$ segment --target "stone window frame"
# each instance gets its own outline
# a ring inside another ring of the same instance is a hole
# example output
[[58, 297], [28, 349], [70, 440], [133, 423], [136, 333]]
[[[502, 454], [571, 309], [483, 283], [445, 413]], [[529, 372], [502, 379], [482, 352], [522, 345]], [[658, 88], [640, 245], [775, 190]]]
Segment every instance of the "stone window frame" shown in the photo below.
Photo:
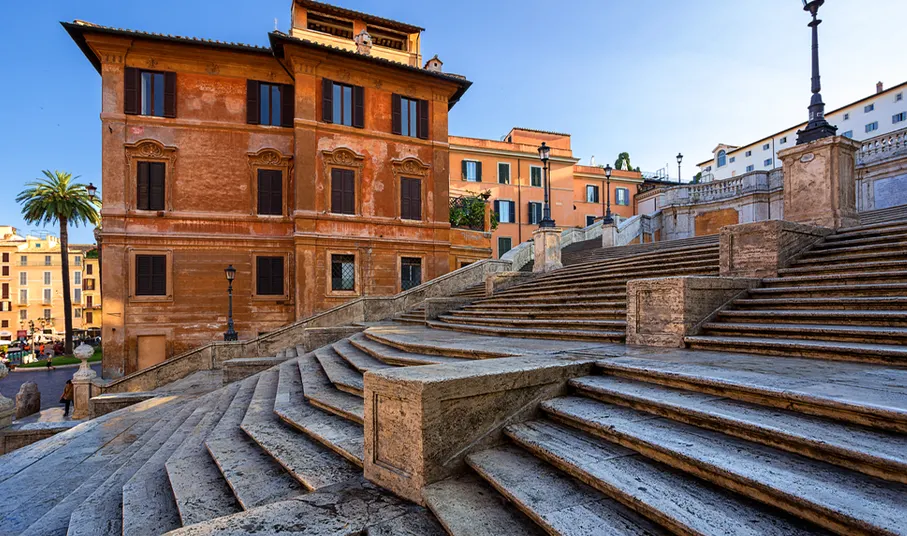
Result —
[[[174, 301], [173, 292], [173, 250], [168, 248], [127, 248], [128, 282], [128, 286], [127, 303], [171, 303]], [[136, 255], [162, 255], [166, 256], [166, 292], [164, 296], [138, 296], [135, 294], [136, 278]]]
[[[290, 275], [290, 252], [279, 252], [263, 250], [255, 250], [251, 252], [251, 284], [250, 295], [252, 300], [257, 301], [284, 302], [290, 300], [290, 283], [292, 279]], [[257, 257], [283, 257], [284, 261], [284, 291], [283, 295], [261, 294], [257, 293]]]
[[[127, 176], [126, 195], [127, 211], [142, 213], [169, 212], [173, 210], [172, 202], [174, 185], [176, 180], [177, 147], [167, 146], [157, 140], [146, 138], [125, 146], [125, 151], [127, 162]], [[138, 165], [139, 161], [154, 162], [162, 162], [165, 166], [164, 189], [164, 211], [154, 211], [138, 210], [137, 205], [137, 185]]]
[[421, 275], [421, 280], [420, 285], [425, 283], [427, 281], [426, 276], [426, 268], [427, 264], [426, 259], [427, 255], [425, 253], [405, 252], [398, 252], [396, 262], [396, 293], [398, 294], [404, 292], [402, 288], [402, 260], [404, 257], [409, 258], [416, 258], [420, 259]]
[[[362, 198], [361, 179], [364, 167], [365, 156], [345, 147], [339, 147], [329, 151], [322, 151], [324, 186], [324, 208], [323, 213], [338, 217], [353, 218], [362, 216]], [[332, 213], [331, 198], [331, 190], [332, 172], [333, 168], [352, 170], [354, 174], [354, 192], [355, 196], [354, 207], [354, 214]]]
[[[325, 295], [328, 297], [357, 297], [361, 295], [362, 276], [361, 261], [361, 257], [358, 250], [354, 249], [325, 249], [325, 272], [326, 276], [325, 287]], [[332, 255], [352, 255], [354, 259], [355, 278], [354, 283], [354, 289], [350, 291], [346, 290], [334, 290], [332, 287], [332, 279], [331, 275], [332, 263]]]
[[[394, 219], [409, 222], [418, 222], [431, 221], [427, 210], [428, 206], [427, 200], [428, 194], [426, 186], [429, 182], [429, 178], [431, 173], [431, 166], [414, 157], [408, 157], [408, 158], [392, 160], [392, 167], [394, 179], [394, 208], [395, 206]], [[420, 191], [421, 213], [422, 218], [419, 220], [403, 220], [402, 215], [402, 201], [401, 199], [402, 179], [407, 178], [417, 179], [421, 181]]]
[[[249, 213], [256, 217], [266, 219], [284, 219], [289, 217], [290, 209], [289, 195], [290, 191], [289, 183], [293, 167], [293, 155], [286, 155], [274, 148], [263, 148], [258, 151], [247, 153], [250, 176], [250, 189], [251, 195]], [[258, 170], [274, 170], [281, 171], [282, 175], [281, 185], [282, 189], [281, 197], [282, 205], [280, 215], [258, 214]]]

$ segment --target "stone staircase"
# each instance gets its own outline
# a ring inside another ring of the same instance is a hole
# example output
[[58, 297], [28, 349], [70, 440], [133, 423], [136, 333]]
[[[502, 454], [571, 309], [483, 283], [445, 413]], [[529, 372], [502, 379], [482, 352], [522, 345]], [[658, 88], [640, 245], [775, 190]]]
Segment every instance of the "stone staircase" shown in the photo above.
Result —
[[567, 266], [601, 260], [610, 259], [668, 250], [689, 248], [694, 246], [718, 244], [719, 234], [691, 238], [611, 247], [601, 248], [601, 238], [596, 238], [569, 245], [562, 249], [562, 265]]
[[536, 277], [528, 282], [515, 285], [427, 323], [429, 327], [490, 335], [617, 342], [624, 342], [626, 322], [626, 284], [629, 279], [689, 275], [717, 275], [719, 267], [717, 237], [705, 237], [696, 241], [658, 248], [653, 244], [626, 247], [638, 253], [609, 257], [602, 248], [585, 252], [589, 259], [602, 259], [577, 264]]
[[860, 225], [869, 225], [877, 223], [882, 223], [899, 220], [907, 220], [907, 205], [899, 205], [886, 208], [863, 212], [859, 213]]
[[703, 325], [701, 334], [685, 339], [691, 348], [897, 364], [907, 364], [907, 219], [843, 229], [831, 235], [805, 253], [788, 268], [780, 271], [779, 277], [763, 279], [763, 284], [718, 313], [716, 317]]
[[[400, 322], [421, 325], [425, 325], [426, 321], [425, 314], [425, 305], [420, 305], [398, 314], [394, 316], [394, 319]], [[477, 300], [485, 297], [486, 294], [484, 282], [467, 288], [450, 296], [453, 298], [460, 298]]]
[[[862, 392], [848, 383], [871, 374], [905, 385], [907, 372], [868, 365], [833, 364], [823, 369], [812, 360], [790, 359], [781, 370], [776, 360], [761, 356], [714, 356], [710, 362], [682, 349], [674, 360], [623, 358], [599, 361], [596, 374], [570, 380], [571, 394], [543, 402], [539, 418], [505, 427], [508, 443], [467, 456], [474, 473], [432, 484], [423, 490], [426, 502], [450, 534], [475, 536], [501, 534], [650, 534], [767, 535], [822, 534], [904, 534], [907, 507], [907, 412], [879, 405], [879, 393]], [[826, 385], [824, 393], [811, 384]]]

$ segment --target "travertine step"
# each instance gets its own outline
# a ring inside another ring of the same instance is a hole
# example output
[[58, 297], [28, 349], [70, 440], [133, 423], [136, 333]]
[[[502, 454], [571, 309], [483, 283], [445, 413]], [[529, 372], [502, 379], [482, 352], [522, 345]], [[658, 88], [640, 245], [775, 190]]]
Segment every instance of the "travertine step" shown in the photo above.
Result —
[[[780, 409], [776, 409], [698, 392], [670, 388], [654, 384], [608, 376], [590, 376], [571, 380], [570, 384], [580, 394], [611, 404], [625, 406], [696, 426], [703, 427], [842, 466], [885, 479], [907, 483], [907, 438], [901, 435], [877, 431], [864, 427]], [[559, 403], [581, 408], [585, 403], [583, 398], [563, 398]], [[590, 406], [587, 411], [594, 411], [597, 406]]]
[[494, 293], [494, 297], [520, 295], [527, 291], [538, 293], [551, 293], [556, 291], [588, 289], [592, 288], [611, 289], [626, 284], [627, 280], [639, 278], [640, 274], [650, 277], [681, 275], [718, 275], [718, 263], [716, 259], [705, 263], [698, 263], [692, 266], [685, 266], [681, 263], [674, 263], [666, 268], [658, 269], [644, 267], [618, 274], [610, 275], [601, 275], [597, 274], [584, 277], [573, 276], [556, 278], [542, 277], [531, 283], [516, 285]]
[[589, 340], [609, 342], [623, 342], [625, 338], [625, 331], [583, 330], [559, 329], [528, 328], [481, 326], [459, 323], [437, 322], [428, 322], [429, 327], [436, 329], [444, 329], [490, 335], [571, 340]]
[[890, 392], [861, 386], [859, 379], [872, 378], [872, 382], [890, 386], [907, 385], [907, 371], [896, 368], [882, 368], [870, 365], [800, 359], [780, 359], [756, 355], [715, 356], [704, 362], [696, 362], [691, 354], [689, 362], [679, 362], [631, 358], [602, 360], [595, 363], [604, 373], [615, 376], [740, 400], [834, 419], [839, 421], [907, 434], [907, 408], [899, 391]]
[[596, 490], [579, 482], [512, 444], [472, 454], [467, 459], [469, 465], [499, 492], [510, 500], [526, 515], [551, 534], [577, 536], [617, 534], [622, 535], [659, 535], [668, 533], [642, 516]]
[[747, 309], [762, 308], [783, 309], [787, 310], [796, 309], [816, 309], [845, 311], [850, 310], [860, 310], [878, 307], [893, 310], [904, 311], [907, 307], [907, 297], [887, 296], [877, 297], [813, 297], [791, 298], [776, 297], [756, 298], [746, 298], [738, 299], [732, 302], [733, 306]]
[[701, 335], [685, 337], [685, 341], [690, 348], [712, 350], [825, 359], [831, 359], [857, 362], [902, 365], [907, 363], [907, 346], [803, 339], [738, 336], [719, 336]]
[[[361, 397], [337, 389], [327, 376], [314, 354], [308, 354], [298, 359], [298, 366], [303, 385], [304, 397], [310, 404], [327, 411], [360, 424], [363, 422], [363, 401]], [[311, 359], [307, 356], [311, 355]]]
[[165, 465], [167, 460], [182, 444], [211, 409], [216, 397], [210, 393], [200, 398], [195, 410], [167, 440], [129, 480], [122, 488], [122, 536], [154, 536], [181, 526], [179, 512], [170, 485]]
[[343, 339], [331, 345], [335, 352], [346, 362], [360, 372], [363, 373], [369, 370], [379, 370], [387, 368], [394, 368], [394, 366], [383, 362], [353, 345], [349, 339]]
[[[859, 225], [850, 227], [839, 228], [833, 236], [879, 233], [891, 232], [907, 225], [907, 217], [901, 217], [888, 220], [869, 222], [863, 222]], [[861, 213], [860, 217], [871, 217], [873, 212], [881, 215], [882, 211], [869, 211]], [[905, 216], [905, 212], [901, 211], [896, 213], [900, 216]], [[892, 209], [881, 209], [887, 211]]]
[[524, 296], [502, 297], [494, 297], [486, 299], [476, 303], [476, 305], [489, 306], [507, 305], [522, 306], [536, 306], [557, 304], [561, 305], [569, 303], [572, 304], [594, 302], [619, 302], [622, 306], [626, 299], [626, 293], [625, 288], [621, 290], [613, 292], [586, 292], [582, 293], [566, 292], [561, 294], [546, 296], [535, 296], [530, 293]]
[[822, 309], [760, 309], [756, 310], [742, 309], [722, 310], [717, 316], [717, 320], [731, 322], [785, 324], [800, 322], [809, 324], [830, 323], [841, 325], [880, 326], [888, 327], [907, 326], [907, 313], [903, 310], [870, 310], [850, 309], [846, 310]]
[[336, 388], [342, 391], [361, 397], [363, 392], [363, 377], [362, 373], [348, 365], [329, 345], [315, 350], [314, 353], [321, 366], [325, 373]]
[[543, 421], [532, 421], [522, 424], [508, 426], [504, 431], [512, 440], [535, 455], [671, 531], [679, 534], [777, 536], [816, 534], [821, 532], [805, 524], [791, 520], [775, 511], [640, 455], [631, 450], [559, 424]]
[[626, 315], [625, 309], [603, 309], [583, 308], [576, 310], [565, 309], [560, 311], [545, 311], [525, 310], [499, 309], [490, 307], [485, 309], [473, 309], [453, 311], [448, 316], [465, 319], [491, 317], [524, 320], [539, 319], [579, 319], [584, 318], [607, 319], [625, 319]]
[[241, 425], [242, 430], [252, 438], [259, 446], [307, 489], [311, 491], [332, 485], [357, 476], [360, 472], [356, 467], [334, 452], [317, 443], [306, 435], [286, 425], [275, 413], [275, 400], [278, 394], [279, 369], [271, 369], [262, 373]]
[[703, 324], [704, 334], [709, 336], [734, 337], [756, 337], [763, 338], [775, 336], [808, 340], [833, 342], [834, 341], [860, 343], [864, 341], [872, 341], [871, 346], [886, 345], [903, 345], [907, 340], [907, 328], [882, 326], [821, 324], [810, 320], [811, 323], [755, 323], [733, 322], [711, 322]]
[[808, 265], [782, 269], [778, 270], [780, 276], [795, 275], [816, 275], [845, 272], [877, 272], [901, 268], [905, 265], [902, 258], [897, 260], [857, 262], [850, 262], [830, 264]]
[[300, 377], [300, 366], [316, 366], [315, 359], [313, 355], [304, 355], [298, 359], [311, 361], [311, 363], [301, 365], [293, 361], [281, 365], [279, 374], [278, 391], [274, 405], [274, 413], [285, 422], [299, 430], [354, 464], [361, 467], [363, 462], [364, 440], [362, 425], [341, 417], [333, 413], [321, 410], [311, 405], [305, 400], [302, 381]]
[[553, 399], [542, 404], [544, 410], [558, 418], [608, 441], [616, 443], [688, 473], [813, 522], [840, 534], [866, 534], [897, 533], [903, 529], [902, 521], [907, 515], [907, 485], [887, 481], [748, 441], [662, 418], [654, 418], [648, 413], [581, 398]]
[[[368, 330], [364, 334], [367, 340], [387, 347], [394, 348], [412, 354], [424, 354], [424, 357], [434, 359], [438, 357], [444, 357], [448, 359], [436, 363], [452, 363], [472, 359], [480, 359], [512, 356], [514, 353], [501, 349], [494, 349], [487, 347], [478, 347], [468, 344], [464, 345], [458, 344], [459, 339], [452, 344], [446, 344], [437, 340], [424, 340], [420, 337], [394, 337], [392, 333], [390, 334]], [[357, 341], [353, 340], [354, 344], [359, 345]], [[458, 359], [458, 361], [450, 361], [450, 359]]]
[[831, 274], [788, 276], [777, 278], [763, 278], [763, 284], [770, 287], [777, 286], [814, 286], [826, 283], [840, 285], [848, 283], [865, 284], [874, 282], [885, 283], [890, 283], [907, 281], [907, 270], [889, 270], [876, 272], [850, 272]]
[[808, 258], [812, 259], [834, 257], [845, 257], [852, 254], [857, 255], [871, 253], [898, 253], [903, 254], [907, 249], [907, 241], [895, 241], [876, 244], [856, 245], [841, 245], [828, 249], [813, 249], [804, 254], [804, 258]]
[[170, 485], [179, 513], [181, 524], [185, 526], [232, 514], [241, 510], [240, 506], [227, 483], [204, 444], [205, 439], [217, 424], [230, 405], [240, 386], [239, 381], [223, 388], [214, 407], [197, 426], [176, 452], [165, 462]]
[[72, 513], [67, 534], [71, 536], [80, 536], [99, 535], [112, 536], [122, 533], [123, 508], [122, 510], [123, 487], [129, 480], [168, 440], [193, 413], [197, 407], [196, 401], [182, 405], [178, 412], [172, 413], [160, 430], [151, 438], [122, 465], [88, 496]]
[[365, 353], [386, 364], [397, 366], [413, 366], [448, 363], [459, 363], [469, 361], [467, 358], [430, 355], [407, 351], [370, 338], [364, 334], [357, 334], [349, 339], [351, 344]]
[[838, 285], [830, 283], [826, 285], [800, 286], [768, 287], [750, 289], [748, 294], [752, 297], [767, 297], [806, 298], [818, 295], [824, 297], [863, 297], [884, 296], [899, 297], [907, 295], [907, 283], [881, 283]]
[[261, 374], [242, 380], [239, 389], [231, 404], [205, 442], [207, 448], [241, 506], [245, 509], [289, 499], [305, 493], [306, 489], [289, 474], [241, 430], [240, 426]]
[[539, 319], [503, 318], [486, 316], [470, 318], [448, 315], [440, 315], [439, 320], [446, 323], [509, 327], [521, 328], [526, 327], [554, 329], [568, 328], [577, 328], [587, 330], [597, 329], [614, 331], [625, 328], [626, 320], [618, 320], [562, 319]]
[[805, 255], [796, 260], [792, 263], [792, 267], [799, 267], [821, 265], [830, 265], [861, 262], [886, 261], [902, 260], [907, 258], [907, 254], [904, 250], [893, 249], [885, 251], [855, 252], [846, 252], [839, 254], [834, 254], [830, 253], [826, 255], [816, 256], [811, 256]]
[[849, 247], [859, 245], [863, 245], [882, 244], [907, 240], [907, 233], [905, 229], [889, 228], [883, 233], [874, 233], [870, 235], [831, 235], [821, 242], [813, 246], [810, 251], [821, 251], [841, 247]]
[[861, 212], [859, 215], [860, 223], [867, 226], [872, 226], [872, 224], [887, 225], [902, 225], [904, 220], [907, 219], [907, 209], [904, 204], [890, 207]]
[[460, 311], [486, 311], [490, 310], [499, 311], [532, 312], [536, 312], [555, 313], [560, 310], [565, 309], [587, 308], [591, 310], [623, 310], [625, 303], [624, 301], [605, 301], [601, 302], [551, 303], [542, 303], [525, 305], [504, 302], [495, 304], [479, 303], [466, 306]]
[[460, 477], [444, 480], [425, 487], [422, 492], [426, 504], [451, 536], [495, 536], [510, 535], [543, 536], [545, 532], [518, 510], [503, 499], [494, 489], [474, 475], [465, 475]]

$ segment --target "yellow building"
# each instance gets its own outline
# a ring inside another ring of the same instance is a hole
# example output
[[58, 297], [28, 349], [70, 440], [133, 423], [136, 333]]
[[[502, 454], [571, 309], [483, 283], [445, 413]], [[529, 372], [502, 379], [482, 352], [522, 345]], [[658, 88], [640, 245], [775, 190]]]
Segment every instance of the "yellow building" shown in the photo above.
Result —
[[[23, 237], [12, 226], [0, 226], [0, 342], [17, 339], [25, 334], [33, 322], [35, 331], [48, 339], [61, 339], [65, 334], [63, 309], [64, 303], [59, 239], [51, 234], [41, 237], [28, 235]], [[94, 245], [69, 245], [69, 255], [73, 313], [73, 329], [80, 334], [90, 327], [99, 327], [100, 317], [94, 306], [100, 306], [99, 290], [92, 290], [91, 322], [85, 322], [86, 293], [83, 289], [86, 272], [91, 267], [93, 282], [90, 286], [98, 289], [97, 259], [93, 259], [86, 265], [86, 252], [94, 249]]]

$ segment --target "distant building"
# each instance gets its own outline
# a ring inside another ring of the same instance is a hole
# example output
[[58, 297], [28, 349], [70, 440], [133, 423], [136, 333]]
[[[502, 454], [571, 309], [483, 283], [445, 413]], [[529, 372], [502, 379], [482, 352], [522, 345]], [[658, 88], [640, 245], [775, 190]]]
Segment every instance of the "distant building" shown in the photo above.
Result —
[[[826, 118], [830, 124], [838, 127], [838, 134], [860, 141], [907, 129], [907, 100], [904, 95], [907, 90], [907, 81], [886, 90], [879, 81], [874, 94], [826, 113]], [[777, 153], [796, 144], [797, 132], [806, 126], [806, 121], [774, 134], [742, 146], [738, 146], [720, 143], [713, 150], [713, 158], [698, 164], [702, 177], [702, 182], [725, 179], [754, 171], [764, 171], [780, 167], [781, 163], [777, 157]]]

